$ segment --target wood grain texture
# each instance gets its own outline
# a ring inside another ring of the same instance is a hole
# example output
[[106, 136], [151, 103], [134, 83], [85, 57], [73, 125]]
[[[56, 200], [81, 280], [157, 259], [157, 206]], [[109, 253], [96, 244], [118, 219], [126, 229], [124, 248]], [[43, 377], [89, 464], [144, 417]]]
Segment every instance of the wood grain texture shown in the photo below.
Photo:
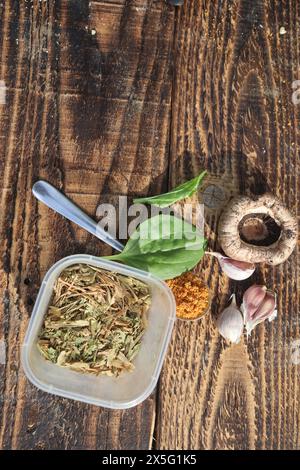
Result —
[[22, 1], [1, 2], [0, 13], [1, 78], [7, 87], [6, 105], [0, 107], [1, 203], [1, 293], [4, 300], [0, 317], [1, 365], [1, 415], [0, 448], [7, 449], [149, 448], [152, 438], [156, 398], [151, 397], [137, 408], [122, 412], [114, 412], [55, 397], [38, 390], [27, 381], [20, 366], [20, 349], [34, 301], [44, 272], [58, 259], [73, 253], [109, 254], [108, 248], [34, 200], [31, 193], [32, 184], [39, 178], [46, 179], [61, 189], [94, 217], [100, 200], [110, 201], [120, 194], [147, 194], [149, 188], [153, 191], [166, 190], [167, 180], [172, 75], [171, 71], [174, 19], [174, 10], [163, 3], [143, 0], [131, 1], [89, 1], [84, 0]]
[[[300, 426], [299, 366], [293, 358], [293, 342], [300, 339], [299, 322], [299, 257], [297, 251], [282, 267], [258, 269], [253, 278], [238, 285], [224, 277], [213, 259], [205, 259], [200, 266], [214, 294], [212, 313], [198, 323], [177, 323], [158, 389], [146, 402], [132, 410], [115, 412], [51, 396], [36, 389], [26, 380], [20, 365], [20, 348], [41, 280], [46, 270], [58, 259], [74, 253], [109, 254], [108, 248], [37, 202], [31, 195], [32, 184], [41, 177], [56, 185], [94, 217], [100, 201], [115, 201], [118, 195], [142, 195], [158, 193], [193, 176], [203, 167], [210, 171], [209, 182], [225, 188], [225, 199], [236, 193], [256, 194], [271, 189], [299, 216], [299, 136], [300, 106], [293, 103], [293, 82], [300, 79], [300, 8], [298, 0], [186, 0], [183, 7], [175, 9], [161, 0], [45, 0], [8, 0], [0, 3], [0, 78], [6, 85], [6, 105], [0, 105], [1, 266], [0, 287], [3, 300], [0, 318], [0, 447], [4, 449], [129, 449], [133, 448], [182, 449], [300, 449]], [[278, 291], [279, 316], [275, 322], [259, 326], [248, 339], [235, 346], [229, 346], [218, 336], [213, 320], [227, 302], [229, 292], [236, 291], [239, 297], [254, 280]], [[218, 248], [216, 235], [219, 210], [206, 210], [206, 232], [211, 248]]]
[[[190, 0], [177, 12], [175, 38], [175, 66], [176, 73], [172, 103], [170, 184], [174, 185], [204, 167], [210, 170], [216, 182], [233, 193], [257, 194], [269, 189], [281, 198], [287, 206], [299, 216], [299, 127], [300, 107], [292, 103], [292, 82], [299, 79], [300, 67], [299, 56], [300, 6], [298, 1], [244, 0], [220, 1]], [[291, 355], [292, 342], [299, 339], [299, 258], [295, 252], [286, 263], [276, 268], [261, 267], [250, 280], [237, 283], [224, 277], [213, 259], [205, 259], [201, 266], [214, 294], [212, 314], [197, 324], [177, 323], [160, 383], [156, 432], [156, 447], [163, 449], [299, 449], [300, 396], [299, 391], [299, 365], [294, 364]], [[266, 284], [277, 291], [279, 316], [275, 322], [261, 325], [238, 345], [229, 347], [218, 334], [214, 325], [214, 317], [221, 311], [229, 297], [228, 293], [235, 291], [240, 299], [242, 292], [254, 281]], [[207, 211], [206, 219], [211, 248], [218, 248], [215, 236], [217, 225], [216, 213]], [[280, 34], [280, 27], [285, 27], [285, 34]]]

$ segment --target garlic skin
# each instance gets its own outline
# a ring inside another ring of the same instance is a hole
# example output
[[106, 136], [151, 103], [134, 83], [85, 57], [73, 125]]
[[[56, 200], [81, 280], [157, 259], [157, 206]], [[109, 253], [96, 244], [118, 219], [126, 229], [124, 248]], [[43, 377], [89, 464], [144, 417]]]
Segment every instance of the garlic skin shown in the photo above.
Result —
[[255, 269], [255, 265], [252, 263], [240, 261], [235, 260], [222, 255], [222, 254], [215, 252], [206, 252], [206, 254], [216, 257], [218, 260], [222, 270], [230, 279], [237, 280], [243, 280], [248, 278], [254, 273]]
[[254, 284], [246, 290], [243, 296], [243, 302], [241, 307], [242, 313], [243, 311], [244, 319], [245, 323], [253, 317], [258, 308], [261, 304], [266, 296], [267, 288], [268, 287]]
[[219, 316], [217, 320], [217, 326], [219, 331], [223, 338], [235, 344], [239, 343], [243, 330], [244, 324], [243, 319], [241, 313], [236, 304], [235, 293], [232, 296], [232, 301], [230, 305], [226, 308], [223, 311]]
[[260, 306], [255, 313], [254, 317], [257, 321], [258, 320], [262, 321], [268, 318], [274, 313], [276, 306], [276, 301], [275, 294], [267, 291], [264, 300], [261, 304]]
[[243, 297], [243, 302], [241, 306], [241, 309], [243, 313], [246, 330], [248, 335], [250, 335], [255, 326], [261, 323], [267, 319], [271, 321], [277, 316], [276, 301], [276, 294], [272, 292], [267, 290], [266, 286], [253, 285], [246, 291]]

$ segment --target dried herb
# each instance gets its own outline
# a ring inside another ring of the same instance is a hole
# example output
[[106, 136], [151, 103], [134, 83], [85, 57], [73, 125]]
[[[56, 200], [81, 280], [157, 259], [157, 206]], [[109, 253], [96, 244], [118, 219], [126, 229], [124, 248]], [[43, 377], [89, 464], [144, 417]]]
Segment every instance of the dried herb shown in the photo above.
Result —
[[78, 371], [113, 376], [117, 376], [124, 371], [134, 370], [133, 360], [139, 350], [141, 342], [147, 323], [147, 313], [150, 303], [150, 294], [148, 286], [137, 279], [122, 275], [84, 264], [77, 264], [67, 268], [61, 273], [54, 286], [54, 294], [43, 324], [38, 341], [38, 347], [41, 353], [46, 359], [59, 365]]

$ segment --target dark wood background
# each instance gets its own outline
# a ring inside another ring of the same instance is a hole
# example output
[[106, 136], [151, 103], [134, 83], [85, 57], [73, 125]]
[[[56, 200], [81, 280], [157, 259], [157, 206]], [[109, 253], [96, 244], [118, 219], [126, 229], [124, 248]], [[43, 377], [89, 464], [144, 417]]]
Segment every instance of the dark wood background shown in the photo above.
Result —
[[[300, 449], [300, 408], [299, 361], [293, 348], [299, 338], [299, 270], [296, 251], [282, 267], [259, 270], [252, 281], [264, 282], [278, 292], [279, 317], [273, 323], [260, 325], [249, 339], [230, 347], [217, 334], [213, 319], [234, 288], [240, 294], [251, 281], [245, 281], [239, 287], [222, 275], [214, 259], [205, 259], [201, 266], [215, 295], [212, 314], [198, 323], [177, 323], [158, 387], [151, 397], [133, 410], [111, 411], [52, 396], [37, 390], [26, 379], [20, 365], [20, 348], [41, 280], [46, 270], [58, 259], [73, 253], [109, 254], [109, 248], [37, 202], [31, 194], [31, 186], [39, 178], [46, 179], [58, 187], [94, 217], [99, 201], [114, 201], [119, 194], [132, 196], [158, 193], [183, 181], [204, 167], [229, 193], [274, 191], [295, 213], [299, 208], [299, 143], [300, 96], [293, 89], [300, 78], [300, 0], [186, 0], [184, 7], [175, 8], [160, 0], [44, 0], [7, 0], [0, 3], [0, 78], [6, 85], [6, 105], [0, 105], [1, 268], [0, 286], [3, 299], [0, 321], [0, 447], [4, 449], [120, 449], [145, 448], [168, 449]], [[216, 246], [215, 234], [218, 212], [207, 212], [206, 229], [212, 249]]]

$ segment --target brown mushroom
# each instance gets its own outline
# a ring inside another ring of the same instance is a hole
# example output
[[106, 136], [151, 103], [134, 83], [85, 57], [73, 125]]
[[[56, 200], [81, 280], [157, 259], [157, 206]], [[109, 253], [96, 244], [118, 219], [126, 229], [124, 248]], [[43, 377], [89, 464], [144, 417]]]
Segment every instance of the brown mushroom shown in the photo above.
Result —
[[279, 199], [270, 194], [265, 194], [252, 199], [246, 196], [240, 196], [231, 200], [222, 213], [219, 221], [218, 236], [220, 245], [227, 256], [240, 261], [246, 261], [254, 263], [266, 262], [271, 265], [277, 265], [283, 262], [290, 256], [296, 245], [298, 232], [297, 227], [297, 220], [282, 203]]

